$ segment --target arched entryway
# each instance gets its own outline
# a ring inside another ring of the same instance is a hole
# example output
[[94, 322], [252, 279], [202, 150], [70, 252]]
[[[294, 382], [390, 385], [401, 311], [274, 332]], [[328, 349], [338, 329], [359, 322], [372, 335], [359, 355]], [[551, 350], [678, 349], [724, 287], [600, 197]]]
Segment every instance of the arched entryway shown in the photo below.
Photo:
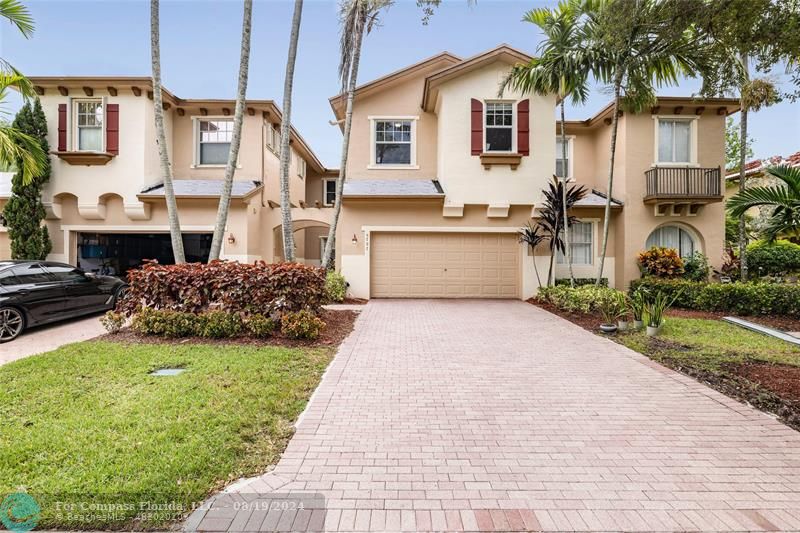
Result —
[[698, 234], [694, 229], [686, 225], [682, 224], [669, 223], [661, 226], [652, 231], [648, 237], [645, 244], [645, 248], [648, 249], [654, 246], [660, 247], [671, 248], [677, 250], [680, 256], [684, 258], [690, 257], [696, 252], [702, 252], [702, 244]]
[[[293, 230], [295, 245], [295, 256], [297, 261], [309, 265], [317, 266], [321, 264], [321, 260], [329, 231], [329, 225], [317, 221], [309, 220], [293, 221]], [[282, 232], [282, 227], [279, 225], [273, 228], [273, 236], [274, 248], [273, 253], [276, 262], [284, 260], [284, 256]]]

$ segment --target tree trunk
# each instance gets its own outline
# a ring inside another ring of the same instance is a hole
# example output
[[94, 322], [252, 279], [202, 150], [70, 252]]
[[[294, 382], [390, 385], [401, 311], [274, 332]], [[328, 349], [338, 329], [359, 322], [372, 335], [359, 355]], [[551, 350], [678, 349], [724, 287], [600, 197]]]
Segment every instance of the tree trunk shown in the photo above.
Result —
[[246, 93], [248, 78], [251, 32], [252, 10], [252, 0], [244, 0], [240, 61], [238, 83], [234, 117], [234, 123], [228, 161], [226, 167], [222, 193], [221, 193], [209, 257], [209, 262], [219, 258], [221, 250], [229, 212], [233, 182], [241, 140], [241, 133], [246, 102]]
[[541, 281], [536, 260], [536, 247], [531, 247], [532, 260], [535, 273], [537, 279], [538, 286], [540, 289], [541, 285]]
[[284, 261], [295, 262], [295, 249], [291, 211], [289, 174], [291, 158], [290, 147], [292, 90], [303, 4], [303, 0], [295, 0], [285, 77], [283, 101], [283, 113], [281, 125], [280, 174], [280, 181], [282, 228], [284, 256]]
[[[748, 143], [747, 131], [748, 127], [748, 110], [745, 104], [741, 108], [740, 127], [739, 182], [739, 189], [740, 193], [746, 189], [746, 169], [745, 169], [747, 153]], [[740, 277], [741, 281], [747, 281], [749, 272], [746, 253], [747, 244], [746, 223], [746, 215], [744, 212], [739, 219], [739, 232], [738, 243], [740, 263]], [[749, 82], [749, 75], [748, 56], [745, 54], [741, 54], [742, 65], [745, 76], [745, 82]]]
[[362, 44], [365, 27], [364, 20], [359, 25], [359, 31], [356, 32], [351, 66], [348, 81], [346, 107], [339, 174], [336, 184], [336, 192], [334, 204], [334, 211], [321, 265], [325, 268], [330, 268], [335, 248], [335, 240], [341, 208], [343, 187], [346, 179], [346, 169], [350, 139], [352, 121], [354, 98]]
[[551, 252], [550, 256], [547, 281], [547, 287], [555, 285], [553, 273], [555, 256], [557, 254], [557, 250], [555, 248], [551, 248]]
[[567, 161], [568, 153], [565, 130], [565, 115], [564, 96], [561, 100], [560, 105], [560, 132], [562, 147], [562, 172], [564, 175], [562, 181], [563, 185], [562, 190], [562, 205], [565, 249], [568, 266], [570, 281], [570, 286], [574, 288], [575, 284], [572, 261], [572, 252], [570, 242], [567, 197], [568, 168]]
[[604, 264], [607, 250], [610, 222], [612, 194], [616, 145], [619, 113], [619, 106], [622, 77], [622, 71], [618, 66], [614, 82], [614, 100], [613, 107], [612, 128], [610, 144], [610, 161], [607, 185], [607, 195], [604, 212], [603, 237], [599, 265], [596, 282], [596, 286], [600, 286], [602, 281]]
[[185, 263], [185, 257], [176, 199], [174, 191], [164, 123], [161, 78], [159, 24], [159, 0], [151, 0], [151, 56], [153, 95], [155, 122], [161, 172], [165, 194], [173, 255], [176, 264]]

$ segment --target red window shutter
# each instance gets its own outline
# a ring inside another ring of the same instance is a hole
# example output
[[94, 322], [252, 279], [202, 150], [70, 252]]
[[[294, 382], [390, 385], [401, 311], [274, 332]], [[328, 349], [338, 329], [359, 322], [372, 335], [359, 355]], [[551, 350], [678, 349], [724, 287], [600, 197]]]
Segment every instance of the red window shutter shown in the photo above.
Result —
[[518, 101], [517, 108], [517, 143], [518, 153], [524, 156], [528, 156], [530, 151], [530, 142], [529, 138], [530, 134], [529, 129], [529, 99]]
[[106, 151], [117, 156], [119, 153], [119, 104], [106, 104]]
[[473, 98], [471, 101], [471, 155], [480, 155], [483, 151], [483, 103], [479, 100]]
[[58, 104], [58, 151], [67, 151], [67, 104]]

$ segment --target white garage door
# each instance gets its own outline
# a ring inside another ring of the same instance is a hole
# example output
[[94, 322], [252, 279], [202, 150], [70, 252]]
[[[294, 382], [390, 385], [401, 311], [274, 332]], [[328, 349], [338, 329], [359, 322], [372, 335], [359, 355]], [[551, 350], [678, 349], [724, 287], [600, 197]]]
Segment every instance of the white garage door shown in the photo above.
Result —
[[520, 247], [514, 234], [488, 233], [373, 233], [371, 237], [371, 297], [456, 298], [519, 298], [520, 258]]

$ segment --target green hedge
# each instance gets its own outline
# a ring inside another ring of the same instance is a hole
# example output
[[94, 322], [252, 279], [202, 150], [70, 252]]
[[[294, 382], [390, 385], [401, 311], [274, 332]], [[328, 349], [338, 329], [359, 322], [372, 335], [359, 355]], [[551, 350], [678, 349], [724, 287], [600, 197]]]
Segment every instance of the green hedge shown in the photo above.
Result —
[[[575, 287], [590, 285], [595, 285], [596, 281], [596, 278], [575, 278]], [[555, 284], [557, 286], [570, 286], [570, 280], [571, 279], [567, 278], [556, 279]], [[601, 286], [608, 287], [608, 278], [601, 278]]]
[[661, 291], [673, 297], [677, 297], [673, 305], [677, 307], [707, 311], [727, 312], [739, 315], [782, 315], [800, 317], [800, 285], [771, 283], [748, 283], [736, 282], [727, 284], [696, 282], [685, 280], [668, 280], [652, 278], [644, 278], [631, 282], [631, 292], [640, 288], [650, 291]]
[[748, 269], [754, 274], [763, 276], [798, 271], [800, 271], [800, 245], [784, 240], [779, 240], [771, 244], [764, 241], [757, 241], [750, 244], [747, 248]]
[[606, 287], [597, 287], [593, 285], [585, 285], [574, 288], [567, 286], [561, 285], [553, 287], [541, 287], [538, 292], [537, 298], [553, 305], [560, 309], [574, 312], [591, 313], [599, 310], [600, 306], [603, 302], [608, 300], [610, 296], [618, 292], [614, 289]]

